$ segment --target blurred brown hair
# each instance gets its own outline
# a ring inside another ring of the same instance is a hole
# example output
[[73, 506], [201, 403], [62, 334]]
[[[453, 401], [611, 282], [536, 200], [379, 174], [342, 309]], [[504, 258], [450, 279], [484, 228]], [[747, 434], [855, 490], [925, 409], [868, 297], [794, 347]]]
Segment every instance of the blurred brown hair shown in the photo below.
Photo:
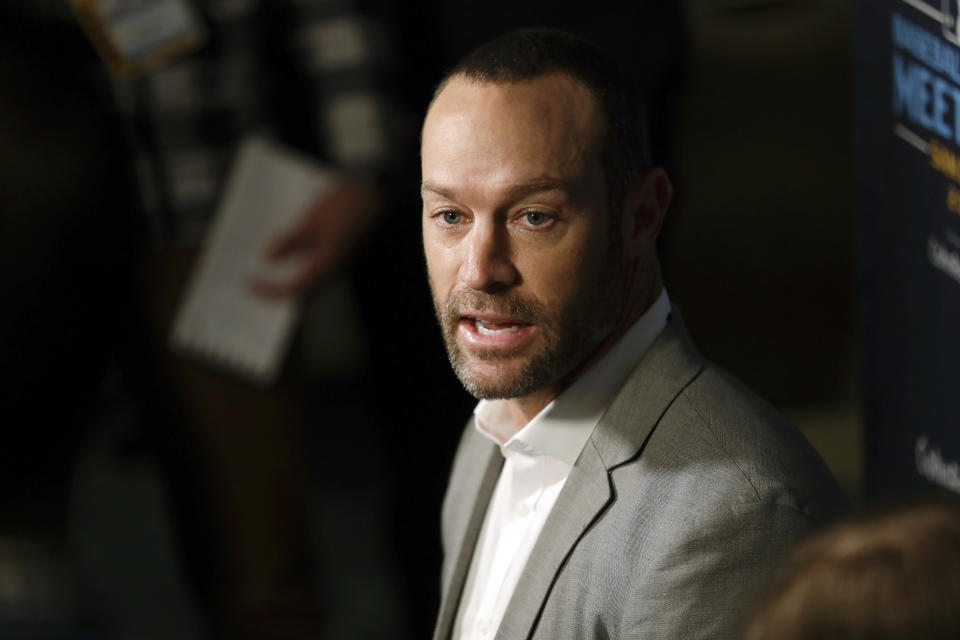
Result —
[[918, 639], [960, 638], [960, 503], [945, 498], [906, 505], [860, 516], [840, 523], [813, 537], [795, 551], [782, 578], [763, 598], [745, 625], [744, 640], [859, 639], [881, 640], [899, 638]]

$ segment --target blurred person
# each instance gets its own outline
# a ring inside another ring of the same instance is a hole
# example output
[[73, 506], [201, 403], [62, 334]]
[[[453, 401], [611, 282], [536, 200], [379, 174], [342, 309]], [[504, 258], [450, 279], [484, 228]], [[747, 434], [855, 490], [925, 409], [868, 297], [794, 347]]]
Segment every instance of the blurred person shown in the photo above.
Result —
[[943, 498], [867, 512], [837, 523], [807, 540], [793, 552], [782, 575], [758, 604], [745, 625], [744, 640], [892, 640], [896, 639], [929, 640], [960, 637], [960, 504], [956, 499]]
[[[12, 409], [28, 408], [31, 429], [14, 436], [3, 451], [11, 479], [4, 492], [18, 508], [3, 511], [19, 527], [23, 510], [54, 512], [56, 536], [63, 534], [70, 473], [79, 449], [92, 446], [82, 427], [91, 419], [122, 427], [97, 430], [116, 461], [157, 459], [174, 507], [178, 549], [219, 633], [226, 637], [316, 636], [320, 631], [340, 637], [349, 606], [384, 606], [381, 615], [351, 622], [354, 635], [396, 628], [399, 608], [392, 604], [390, 560], [381, 530], [368, 525], [366, 550], [348, 548], [359, 535], [338, 524], [337, 509], [375, 521], [383, 502], [376, 473], [325, 488], [341, 500], [316, 514], [307, 455], [315, 455], [303, 423], [330, 406], [305, 406], [313, 375], [296, 355], [276, 388], [265, 390], [162, 351], [177, 298], [213, 211], [237, 144], [250, 133], [268, 134], [338, 169], [340, 185], [310, 207], [290, 232], [264, 242], [265, 260], [301, 257], [300, 270], [284, 283], [252, 283], [261, 296], [303, 298], [339, 274], [378, 215], [397, 134], [375, 76], [386, 49], [352, 2], [201, 2], [197, 5], [211, 37], [203, 49], [139, 78], [114, 82], [113, 93], [90, 91], [87, 74], [75, 70], [92, 62], [65, 1], [4, 0], [2, 83], [3, 170], [4, 288], [12, 312], [3, 318], [3, 353], [20, 363]], [[336, 534], [329, 543], [358, 564], [351, 575], [330, 566], [319, 572], [315, 522], [322, 518]], [[322, 436], [332, 446], [350, 437], [350, 428], [371, 428], [369, 418], [355, 416]], [[338, 391], [355, 384], [339, 371], [327, 372], [325, 402], [334, 403]], [[339, 456], [329, 453], [309, 462], [338, 470]], [[376, 436], [366, 449], [373, 468], [379, 468]], [[49, 30], [51, 37], [39, 39], [23, 22]], [[56, 485], [50, 498], [40, 483]], [[321, 608], [317, 591], [331, 597]]]
[[[263, 261], [297, 260], [297, 269], [285, 282], [250, 281], [256, 295], [300, 301], [304, 315], [279, 380], [267, 389], [167, 352], [165, 365], [179, 401], [198, 436], [204, 464], [203, 492], [212, 511], [213, 563], [207, 562], [203, 591], [222, 637], [294, 637], [321, 634], [347, 638], [373, 633], [398, 633], [402, 612], [390, 587], [393, 567], [388, 536], [376, 524], [389, 503], [377, 472], [342, 481], [340, 447], [348, 444], [354, 429], [373, 433], [366, 451], [373, 468], [380, 469], [380, 431], [369, 411], [350, 411], [362, 403], [357, 390], [367, 356], [365, 328], [355, 325], [349, 309], [330, 303], [329, 291], [350, 289], [345, 271], [390, 198], [389, 176], [403, 129], [394, 122], [394, 104], [388, 100], [390, 51], [383, 23], [350, 0], [241, 1], [201, 0], [193, 3], [209, 35], [200, 49], [132, 80], [115, 82], [117, 99], [133, 144], [140, 192], [152, 233], [147, 285], [156, 344], [165, 343], [177, 301], [213, 215], [238, 146], [251, 134], [263, 135], [314, 158], [337, 173], [336, 185], [304, 211], [299, 221], [279, 237], [263, 239]], [[355, 619], [349, 612], [363, 605], [381, 608], [380, 615]], [[330, 344], [349, 353], [330, 362]], [[349, 522], [364, 522], [363, 532], [347, 531]], [[363, 550], [350, 545], [359, 538], [370, 544]], [[356, 565], [346, 572], [345, 558]]]
[[512, 32], [482, 45], [464, 58], [439, 84], [422, 126], [422, 230], [430, 287], [450, 362], [462, 385], [480, 401], [464, 431], [454, 462], [443, 509], [443, 597], [433, 638], [733, 638], [736, 616], [758, 582], [769, 574], [795, 540], [846, 503], [828, 470], [799, 433], [762, 400], [697, 353], [664, 289], [654, 244], [673, 195], [667, 172], [651, 165], [642, 106], [616, 64], [592, 43], [559, 30], [533, 29]]

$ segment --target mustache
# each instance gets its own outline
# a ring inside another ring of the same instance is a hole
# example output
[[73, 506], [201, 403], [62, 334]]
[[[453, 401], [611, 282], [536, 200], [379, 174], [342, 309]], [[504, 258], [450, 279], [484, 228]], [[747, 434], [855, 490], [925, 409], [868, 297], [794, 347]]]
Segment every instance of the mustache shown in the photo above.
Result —
[[490, 312], [509, 316], [523, 322], [532, 324], [542, 319], [544, 305], [535, 299], [522, 297], [514, 295], [503, 295], [489, 294], [478, 291], [461, 291], [453, 291], [445, 302], [442, 312], [442, 317], [445, 322], [457, 322], [464, 311], [471, 311]]

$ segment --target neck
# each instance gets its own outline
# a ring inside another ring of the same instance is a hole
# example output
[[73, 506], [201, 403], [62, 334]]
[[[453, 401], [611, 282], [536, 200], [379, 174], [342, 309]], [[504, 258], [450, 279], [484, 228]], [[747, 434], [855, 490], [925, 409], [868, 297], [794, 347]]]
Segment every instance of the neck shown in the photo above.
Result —
[[569, 385], [569, 383], [561, 388], [554, 388], [546, 389], [518, 398], [512, 398], [507, 401], [507, 405], [516, 427], [516, 432], [518, 432], [525, 426], [564, 389]]

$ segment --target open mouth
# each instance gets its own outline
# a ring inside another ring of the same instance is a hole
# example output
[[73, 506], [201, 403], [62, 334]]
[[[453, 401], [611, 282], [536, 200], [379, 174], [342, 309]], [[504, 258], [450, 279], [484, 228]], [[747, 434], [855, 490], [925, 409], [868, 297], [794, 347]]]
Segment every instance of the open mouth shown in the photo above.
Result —
[[481, 335], [488, 336], [501, 335], [513, 333], [528, 325], [521, 323], [501, 323], [489, 322], [474, 318], [473, 321], [477, 331]]
[[533, 324], [514, 317], [478, 313], [461, 315], [459, 322], [461, 329], [476, 342], [491, 345], [500, 345], [515, 344], [519, 340], [527, 338], [535, 328]]

